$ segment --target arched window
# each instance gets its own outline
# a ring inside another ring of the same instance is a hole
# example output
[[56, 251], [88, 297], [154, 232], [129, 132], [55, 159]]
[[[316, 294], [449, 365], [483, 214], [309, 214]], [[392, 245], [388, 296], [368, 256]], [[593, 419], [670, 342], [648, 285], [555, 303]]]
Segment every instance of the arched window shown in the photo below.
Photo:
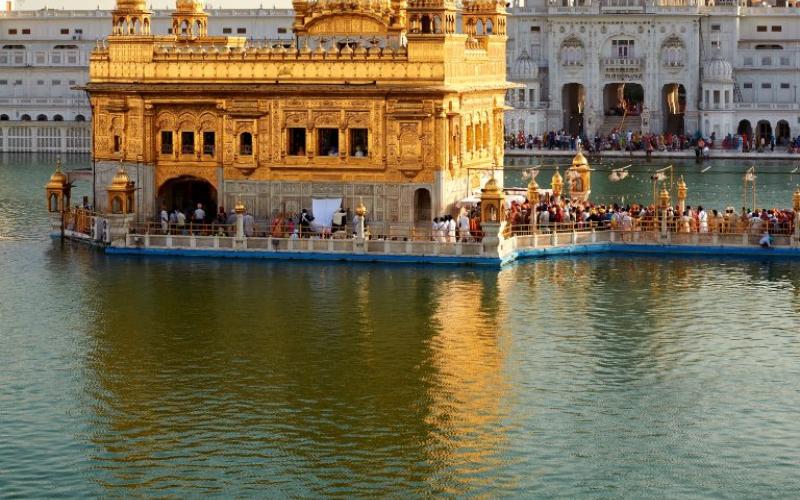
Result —
[[246, 156], [252, 155], [253, 150], [252, 145], [252, 134], [248, 132], [245, 132], [240, 135], [240, 154], [243, 155], [248, 155]]
[[9, 120], [9, 116], [6, 114], [0, 114], [0, 121], [7, 121]]
[[121, 200], [119, 196], [114, 196], [112, 200], [112, 213], [119, 214], [117, 213], [122, 213], [122, 204]]
[[432, 32], [431, 25], [431, 20], [429, 16], [430, 15], [424, 14], [421, 19], [421, 32], [424, 34], [428, 34]]
[[485, 27], [486, 27], [486, 33], [487, 35], [491, 35], [493, 32], [493, 25], [491, 19], [487, 19]]
[[31, 121], [31, 119], [30, 115], [26, 114], [23, 114], [20, 119], [22, 121]]
[[75, 116], [74, 121], [78, 122], [82, 122], [86, 121], [85, 115], [79, 114]]
[[39, 121], [47, 121], [48, 119], [46, 115], [44, 114], [38, 114], [36, 120]]
[[57, 114], [53, 116], [53, 121], [63, 121], [63, 119], [62, 115], [58, 114]]
[[484, 34], [484, 28], [482, 20], [478, 19], [476, 24], [475, 33], [475, 34], [479, 36]]

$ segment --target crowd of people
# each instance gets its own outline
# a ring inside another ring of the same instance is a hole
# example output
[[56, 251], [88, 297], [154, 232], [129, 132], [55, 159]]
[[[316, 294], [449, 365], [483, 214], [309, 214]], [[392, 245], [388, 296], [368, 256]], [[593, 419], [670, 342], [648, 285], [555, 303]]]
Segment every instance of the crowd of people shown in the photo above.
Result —
[[521, 130], [516, 134], [510, 133], [505, 138], [505, 149], [550, 150], [576, 150], [580, 148], [595, 153], [601, 153], [605, 151], [622, 151], [633, 152], [642, 151], [646, 153], [683, 151], [694, 148], [697, 155], [708, 157], [714, 149], [741, 152], [761, 152], [784, 148], [790, 153], [800, 153], [800, 137], [779, 139], [772, 134], [753, 137], [746, 134], [729, 134], [720, 140], [714, 132], [708, 137], [703, 137], [699, 132], [691, 136], [683, 134], [664, 133], [658, 134], [646, 133], [629, 129], [624, 131], [614, 130], [608, 135], [596, 135], [591, 138], [581, 134], [571, 134], [563, 130], [552, 131], [539, 135], [527, 134]]
[[[661, 231], [663, 214], [652, 205], [634, 204], [597, 204], [587, 201], [570, 200], [565, 197], [549, 196], [537, 203], [532, 203], [526, 199], [509, 203], [505, 213], [508, 236], [564, 230], [578, 230]], [[793, 210], [776, 208], [742, 209], [738, 211], [731, 207], [721, 210], [687, 206], [682, 212], [679, 206], [666, 208], [666, 223], [669, 231], [680, 233], [728, 233], [760, 235], [762, 244], [769, 244], [771, 236], [793, 234], [796, 215]], [[313, 216], [306, 208], [299, 213], [277, 214], [262, 228], [257, 227], [253, 214], [246, 212], [243, 216], [244, 236], [271, 236], [275, 238], [349, 238], [356, 235], [359, 216], [341, 208], [335, 213], [330, 227], [312, 228]], [[365, 233], [366, 239], [409, 239], [435, 241], [444, 243], [469, 242], [481, 242], [482, 236], [480, 202], [476, 206], [459, 208], [457, 216], [443, 215], [432, 220], [429, 232], [414, 227], [407, 234], [387, 235]], [[238, 214], [232, 209], [228, 214], [222, 206], [209, 225], [202, 204], [198, 203], [188, 214], [178, 208], [168, 212], [164, 206], [159, 215], [161, 228], [164, 233], [186, 234], [200, 227], [209, 234], [232, 236], [236, 230]]]
[[[561, 226], [576, 230], [593, 228], [626, 231], [659, 231], [662, 223], [662, 214], [652, 205], [634, 204], [624, 205], [614, 204], [606, 205], [551, 197], [550, 199], [537, 204], [513, 202], [507, 212], [511, 234], [525, 234], [531, 231], [534, 225], [539, 232], [548, 232]], [[732, 233], [758, 235], [788, 235], [794, 232], [795, 214], [793, 210], [776, 208], [770, 209], [742, 209], [737, 212], [732, 206], [721, 210], [687, 206], [682, 212], [679, 206], [666, 208], [667, 227], [669, 231], [681, 233]]]

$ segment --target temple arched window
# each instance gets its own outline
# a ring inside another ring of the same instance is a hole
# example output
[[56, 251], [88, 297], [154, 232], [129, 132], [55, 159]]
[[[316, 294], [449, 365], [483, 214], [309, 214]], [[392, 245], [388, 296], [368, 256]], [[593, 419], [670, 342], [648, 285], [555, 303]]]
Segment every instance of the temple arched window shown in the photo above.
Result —
[[253, 149], [252, 134], [248, 132], [244, 132], [240, 134], [239, 145], [239, 151], [240, 155], [248, 156], [253, 154]]
[[424, 34], [429, 34], [432, 32], [431, 23], [431, 19], [429, 15], [425, 14], [424, 14], [421, 19], [421, 32]]
[[77, 116], [76, 114], [74, 121], [78, 122], [82, 122], [86, 121], [85, 115], [79, 114]]
[[46, 115], [44, 114], [38, 114], [36, 120], [39, 121], [47, 121], [48, 119]]

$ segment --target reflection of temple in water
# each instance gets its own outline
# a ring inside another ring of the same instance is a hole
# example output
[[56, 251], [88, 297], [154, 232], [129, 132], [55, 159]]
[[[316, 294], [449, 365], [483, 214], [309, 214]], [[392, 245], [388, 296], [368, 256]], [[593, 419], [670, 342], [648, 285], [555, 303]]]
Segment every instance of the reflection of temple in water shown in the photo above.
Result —
[[[235, 453], [257, 466], [248, 473], [263, 477], [272, 471], [259, 457], [271, 457], [276, 462], [289, 463], [322, 482], [346, 474], [355, 481], [380, 474], [421, 474], [434, 490], [451, 486], [435, 484], [437, 471], [468, 472], [480, 458], [499, 454], [504, 446], [503, 401], [507, 386], [504, 372], [505, 298], [508, 281], [494, 272], [456, 273], [434, 269], [422, 274], [415, 269], [336, 266], [213, 262], [199, 267], [184, 261], [114, 262], [114, 274], [99, 286], [100, 308], [108, 312], [92, 333], [95, 350], [86, 362], [97, 384], [86, 388], [96, 413], [89, 417], [106, 430], [93, 436], [98, 461], [108, 465], [109, 483], [124, 483], [126, 478], [151, 479], [165, 466], [191, 462], [212, 463]], [[319, 456], [339, 456], [344, 463], [324, 463]], [[132, 284], [147, 292], [124, 294]], [[371, 450], [369, 461], [357, 450]], [[179, 281], [162, 276], [184, 276]]]

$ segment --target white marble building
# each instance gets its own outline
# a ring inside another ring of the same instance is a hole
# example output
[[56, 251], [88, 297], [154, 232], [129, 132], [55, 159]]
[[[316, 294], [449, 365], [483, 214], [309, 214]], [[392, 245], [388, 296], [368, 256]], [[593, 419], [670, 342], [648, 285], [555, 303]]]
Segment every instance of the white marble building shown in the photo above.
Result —
[[510, 79], [525, 85], [526, 89], [508, 93], [509, 105], [515, 108], [506, 115], [507, 131], [541, 134], [550, 130], [566, 129], [574, 133], [607, 133], [616, 128], [656, 132], [713, 133], [720, 138], [729, 133], [746, 133], [749, 137], [774, 134], [779, 142], [800, 134], [800, 110], [797, 89], [800, 84], [800, 2], [773, 0], [751, 7], [748, 2], [676, 0], [515, 0], [510, 10], [508, 64]]
[[[83, 85], [88, 78], [89, 54], [98, 40], [108, 36], [111, 28], [111, 10], [58, 10], [18, 11], [8, 8], [0, 14], [0, 152], [89, 152], [91, 143], [91, 108], [83, 92], [72, 87]], [[287, 40], [292, 37], [293, 10], [287, 9], [209, 9], [209, 34], [243, 36], [254, 39]], [[166, 34], [171, 31], [171, 10], [155, 11], [152, 32]]]

